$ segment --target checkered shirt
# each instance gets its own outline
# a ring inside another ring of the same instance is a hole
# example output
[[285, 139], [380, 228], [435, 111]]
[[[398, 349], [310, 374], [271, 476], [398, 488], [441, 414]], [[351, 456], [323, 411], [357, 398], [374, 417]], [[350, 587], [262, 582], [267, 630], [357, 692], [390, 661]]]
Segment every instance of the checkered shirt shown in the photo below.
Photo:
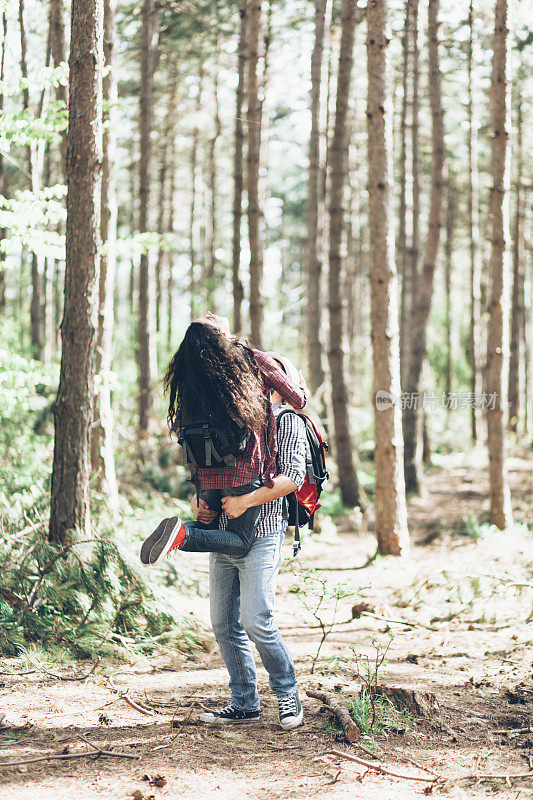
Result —
[[[252, 482], [260, 475], [265, 486], [272, 487], [276, 466], [277, 443], [276, 432], [276, 423], [271, 410], [267, 427], [258, 433], [253, 433], [243, 454], [233, 467], [227, 466], [212, 468], [199, 468], [194, 477], [199, 489], [210, 489], [242, 486]], [[307, 398], [306, 391], [301, 387], [296, 387], [289, 379], [274, 359], [262, 351], [254, 350], [254, 355], [262, 376], [266, 392], [269, 396], [270, 390], [277, 390], [287, 403], [298, 409], [304, 408]]]
[[[279, 422], [277, 464], [277, 475], [282, 474], [292, 479], [299, 489], [303, 484], [306, 473], [307, 442], [305, 424], [301, 418], [296, 414], [287, 413], [282, 416]], [[287, 526], [287, 504], [285, 498], [280, 498], [265, 504], [261, 508], [255, 538], [262, 538], [285, 530]], [[223, 510], [218, 523], [220, 529], [226, 529], [228, 519]]]

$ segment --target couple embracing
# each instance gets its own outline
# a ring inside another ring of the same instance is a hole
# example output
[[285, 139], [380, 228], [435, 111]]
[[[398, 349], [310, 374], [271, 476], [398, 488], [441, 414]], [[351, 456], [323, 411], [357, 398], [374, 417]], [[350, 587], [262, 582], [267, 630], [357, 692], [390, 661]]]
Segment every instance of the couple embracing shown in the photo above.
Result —
[[178, 517], [166, 518], [141, 546], [141, 562], [147, 566], [157, 566], [167, 557], [183, 552], [209, 552], [210, 615], [214, 633], [230, 677], [231, 701], [227, 707], [202, 714], [200, 720], [211, 723], [244, 723], [260, 719], [260, 706], [256, 670], [249, 640], [253, 642], [269, 675], [270, 686], [278, 698], [280, 724], [283, 729], [293, 729], [302, 723], [303, 713], [298, 694], [294, 663], [273, 618], [274, 597], [287, 519], [283, 498], [303, 486], [306, 473], [307, 440], [304, 421], [295, 413], [283, 413], [276, 427], [275, 415], [283, 405], [303, 409], [307, 399], [306, 383], [288, 359], [273, 357], [232, 336], [226, 319], [209, 313], [191, 323], [165, 374], [165, 387], [169, 395], [168, 421], [171, 432], [177, 433], [196, 491], [191, 503], [196, 521], [184, 522]]

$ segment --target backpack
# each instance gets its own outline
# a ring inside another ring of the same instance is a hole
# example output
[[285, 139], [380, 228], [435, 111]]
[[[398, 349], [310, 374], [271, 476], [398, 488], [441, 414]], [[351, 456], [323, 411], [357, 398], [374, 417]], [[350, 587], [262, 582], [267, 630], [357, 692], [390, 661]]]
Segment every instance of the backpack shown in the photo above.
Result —
[[184, 417], [179, 432], [178, 441], [182, 448], [184, 465], [189, 466], [194, 473], [199, 468], [215, 468], [223, 466], [235, 466], [237, 458], [243, 454], [250, 439], [250, 431], [241, 423], [237, 421], [231, 421], [229, 434], [218, 426], [203, 418]]
[[300, 489], [286, 496], [288, 508], [288, 526], [294, 526], [294, 534], [293, 555], [296, 556], [301, 547], [299, 531], [300, 525], [308, 525], [311, 531], [313, 528], [315, 512], [321, 507], [319, 500], [323, 488], [330, 477], [326, 467], [325, 455], [329, 448], [327, 443], [323, 438], [318, 427], [307, 414], [288, 408], [281, 408], [276, 415], [278, 431], [280, 420], [285, 414], [297, 414], [305, 423], [307, 445], [306, 450], [306, 473], [303, 485]]

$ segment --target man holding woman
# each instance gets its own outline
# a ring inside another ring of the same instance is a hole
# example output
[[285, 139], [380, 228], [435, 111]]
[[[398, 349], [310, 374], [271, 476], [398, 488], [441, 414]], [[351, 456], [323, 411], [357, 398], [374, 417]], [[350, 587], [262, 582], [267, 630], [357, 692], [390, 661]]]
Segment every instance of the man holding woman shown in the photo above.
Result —
[[300, 386], [289, 380], [280, 363], [261, 351], [253, 350], [229, 335], [228, 321], [210, 314], [189, 325], [182, 344], [170, 363], [165, 379], [170, 398], [168, 419], [171, 430], [177, 431], [194, 408], [195, 416], [208, 418], [223, 429], [229, 419], [252, 432], [243, 454], [231, 465], [190, 469], [197, 491], [192, 505], [198, 522], [183, 522], [178, 516], [164, 520], [144, 543], [141, 552], [141, 561], [148, 566], [159, 564], [166, 557], [180, 551], [210, 551], [210, 604], [213, 629], [230, 675], [231, 703], [225, 708], [201, 715], [202, 721], [217, 723], [242, 723], [259, 719], [259, 700], [255, 667], [249, 639], [255, 643], [278, 699], [281, 727], [289, 729], [301, 724], [303, 714], [297, 691], [294, 665], [273, 618], [274, 595], [286, 524], [282, 498], [303, 485], [306, 466], [305, 426], [295, 413], [281, 417], [278, 438], [272, 409], [284, 402], [301, 409], [307, 400], [305, 384]]

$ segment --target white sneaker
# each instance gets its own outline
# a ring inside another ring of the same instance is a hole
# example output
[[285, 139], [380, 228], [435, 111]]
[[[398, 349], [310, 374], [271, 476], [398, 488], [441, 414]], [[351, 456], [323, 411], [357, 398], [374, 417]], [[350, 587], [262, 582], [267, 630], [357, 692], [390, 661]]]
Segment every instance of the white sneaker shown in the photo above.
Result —
[[279, 716], [281, 727], [285, 730], [289, 730], [297, 727], [303, 722], [303, 710], [300, 701], [298, 691], [296, 690], [290, 695], [278, 698], [279, 712]]

